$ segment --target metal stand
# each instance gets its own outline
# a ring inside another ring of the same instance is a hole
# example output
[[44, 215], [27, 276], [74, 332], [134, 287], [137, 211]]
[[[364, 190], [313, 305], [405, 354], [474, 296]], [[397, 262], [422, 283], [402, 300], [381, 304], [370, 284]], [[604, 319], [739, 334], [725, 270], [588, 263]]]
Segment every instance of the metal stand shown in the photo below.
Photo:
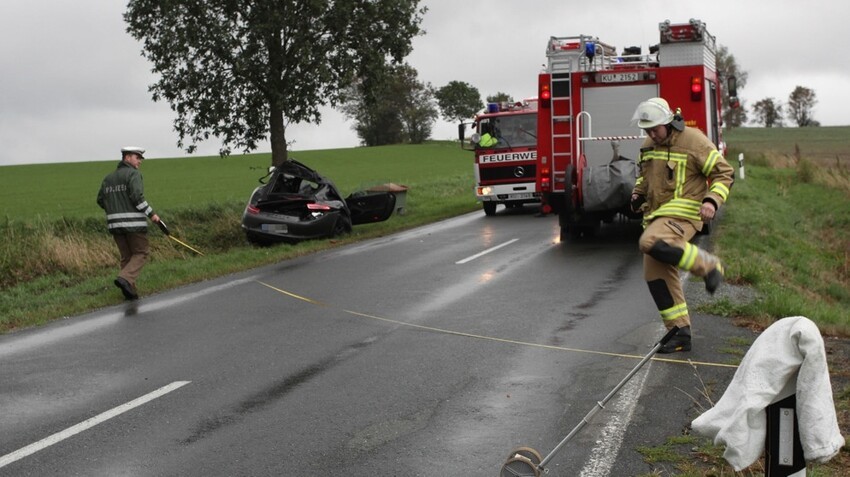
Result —
[[659, 349], [677, 334], [679, 327], [673, 326], [660, 341], [656, 343], [650, 352], [619, 382], [617, 386], [606, 395], [570, 432], [552, 451], [541, 460], [541, 454], [532, 448], [526, 447], [519, 447], [513, 450], [500, 471], [500, 477], [539, 477], [543, 473], [549, 473], [545, 467], [561, 448], [567, 444], [600, 410], [604, 409], [606, 403], [639, 371], [641, 367], [655, 355]]
[[765, 446], [765, 477], [805, 477], [806, 464], [800, 439], [798, 422], [796, 414], [796, 395], [792, 395], [787, 398], [769, 405], [766, 409], [767, 428]]

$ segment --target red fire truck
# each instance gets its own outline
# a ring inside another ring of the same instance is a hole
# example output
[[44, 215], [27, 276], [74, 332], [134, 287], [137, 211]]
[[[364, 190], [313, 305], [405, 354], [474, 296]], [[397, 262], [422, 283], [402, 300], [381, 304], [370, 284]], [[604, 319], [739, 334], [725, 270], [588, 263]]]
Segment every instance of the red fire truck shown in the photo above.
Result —
[[[475, 116], [473, 122], [459, 124], [459, 137], [462, 148], [474, 151], [475, 195], [482, 204], [486, 216], [494, 216], [498, 203], [510, 208], [521, 206], [526, 203], [540, 202], [540, 193], [536, 190], [537, 166], [537, 99], [527, 99], [520, 102], [490, 103], [485, 110]], [[470, 126], [473, 131], [468, 144], [465, 140], [465, 130]]]
[[539, 108], [537, 153], [538, 157], [537, 188], [543, 195], [543, 210], [558, 213], [562, 239], [592, 234], [602, 222], [611, 222], [616, 217], [628, 219], [638, 218], [629, 209], [628, 199], [636, 178], [640, 146], [645, 136], [631, 120], [638, 103], [653, 97], [664, 97], [674, 111], [679, 109], [687, 126], [699, 128], [724, 152], [721, 136], [721, 107], [720, 74], [717, 70], [715, 37], [709, 34], [703, 22], [692, 19], [688, 23], [672, 24], [668, 21], [659, 24], [660, 43], [649, 47], [649, 54], [641, 54], [641, 47], [628, 47], [619, 56], [614, 47], [588, 35], [549, 38], [546, 51], [548, 66], [538, 79]]

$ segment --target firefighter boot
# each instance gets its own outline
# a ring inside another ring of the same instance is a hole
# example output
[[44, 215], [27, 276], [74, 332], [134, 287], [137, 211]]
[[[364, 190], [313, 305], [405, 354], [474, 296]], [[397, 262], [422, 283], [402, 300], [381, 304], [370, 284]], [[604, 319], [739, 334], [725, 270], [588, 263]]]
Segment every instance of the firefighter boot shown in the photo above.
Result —
[[706, 290], [708, 291], [708, 293], [713, 295], [724, 279], [724, 269], [721, 263], [717, 261], [715, 268], [708, 273], [704, 278]]
[[686, 326], [679, 329], [675, 336], [674, 336], [664, 345], [656, 353], [667, 354], [677, 352], [691, 351], [691, 337], [690, 326]]

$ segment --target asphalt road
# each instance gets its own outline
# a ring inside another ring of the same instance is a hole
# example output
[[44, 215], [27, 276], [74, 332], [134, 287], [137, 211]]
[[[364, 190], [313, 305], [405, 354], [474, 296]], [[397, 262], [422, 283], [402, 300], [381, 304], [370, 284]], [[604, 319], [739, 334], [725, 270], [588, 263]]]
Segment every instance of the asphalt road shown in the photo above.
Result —
[[[0, 338], [0, 475], [47, 476], [321, 475], [326, 476], [495, 476], [516, 445], [532, 446], [545, 457], [638, 363], [664, 332], [644, 283], [635, 225], [609, 224], [592, 240], [559, 244], [557, 218], [501, 209], [495, 218], [475, 213], [403, 233], [214, 280]], [[703, 381], [723, 389], [735, 370], [652, 360], [550, 461], [550, 475], [637, 475], [652, 470], [635, 449], [660, 444], [689, 425]], [[672, 356], [710, 363], [729, 360], [715, 351], [727, 334], [742, 334], [722, 319], [696, 316], [694, 352]]]

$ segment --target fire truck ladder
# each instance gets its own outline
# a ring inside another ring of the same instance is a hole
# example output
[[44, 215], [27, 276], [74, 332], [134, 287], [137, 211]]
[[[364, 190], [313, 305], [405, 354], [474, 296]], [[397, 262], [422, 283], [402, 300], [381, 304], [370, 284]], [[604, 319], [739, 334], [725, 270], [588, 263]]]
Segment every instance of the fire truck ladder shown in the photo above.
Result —
[[[572, 144], [572, 118], [571, 95], [572, 91], [571, 84], [571, 76], [568, 65], [566, 73], [552, 73], [552, 90], [556, 92], [567, 92], [567, 95], [553, 94], [551, 99], [553, 112], [550, 125], [552, 146], [551, 147], [553, 163], [559, 163], [558, 159], [564, 159], [566, 163], [575, 165]], [[557, 172], [553, 179], [555, 183], [568, 181], [563, 172]]]

